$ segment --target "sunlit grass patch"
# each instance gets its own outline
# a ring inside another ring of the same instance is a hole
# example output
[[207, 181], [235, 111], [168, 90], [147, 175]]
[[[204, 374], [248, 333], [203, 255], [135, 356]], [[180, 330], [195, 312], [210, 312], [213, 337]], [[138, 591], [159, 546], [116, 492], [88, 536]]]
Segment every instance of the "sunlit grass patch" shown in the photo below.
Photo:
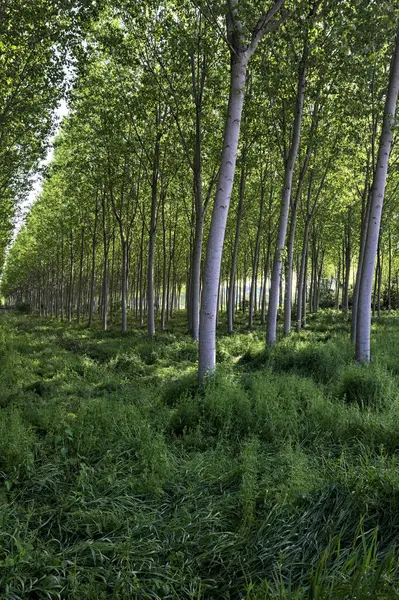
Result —
[[123, 336], [115, 327], [108, 332], [22, 316], [7, 316], [0, 324], [4, 335], [0, 337], [0, 390], [3, 395], [0, 424], [0, 597], [10, 600], [17, 598], [50, 598], [92, 600], [112, 598], [229, 599], [297, 599], [342, 600], [364, 598], [394, 599], [399, 594], [396, 544], [399, 525], [399, 411], [396, 362], [398, 320], [391, 315], [376, 323], [372, 365], [362, 368], [354, 363], [348, 323], [338, 312], [331, 311], [310, 318], [308, 328], [299, 336], [293, 334], [265, 352], [265, 330], [257, 327], [247, 335], [243, 318], [237, 322], [238, 333], [229, 337], [220, 324], [217, 374], [200, 389], [196, 373], [198, 345], [190, 339], [181, 315], [169, 330], [149, 340], [144, 329], [133, 329]]

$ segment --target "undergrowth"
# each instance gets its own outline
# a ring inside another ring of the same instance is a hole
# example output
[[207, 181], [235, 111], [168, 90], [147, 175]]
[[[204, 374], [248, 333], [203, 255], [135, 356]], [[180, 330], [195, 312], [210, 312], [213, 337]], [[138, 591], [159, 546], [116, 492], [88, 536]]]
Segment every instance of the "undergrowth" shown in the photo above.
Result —
[[398, 318], [392, 314], [373, 327], [373, 363], [361, 368], [352, 361], [353, 349], [348, 339], [348, 322], [332, 310], [311, 319], [308, 330], [280, 341], [273, 349], [265, 353], [263, 329], [226, 336], [222, 324], [218, 346], [219, 369], [215, 378], [199, 391], [196, 376], [197, 348], [179, 323], [150, 341], [140, 328], [123, 335], [116, 330], [105, 332], [25, 316], [3, 315], [0, 324], [0, 598], [7, 600], [32, 599], [155, 599], [338, 600], [393, 599], [399, 597], [397, 537], [399, 529], [399, 489]]

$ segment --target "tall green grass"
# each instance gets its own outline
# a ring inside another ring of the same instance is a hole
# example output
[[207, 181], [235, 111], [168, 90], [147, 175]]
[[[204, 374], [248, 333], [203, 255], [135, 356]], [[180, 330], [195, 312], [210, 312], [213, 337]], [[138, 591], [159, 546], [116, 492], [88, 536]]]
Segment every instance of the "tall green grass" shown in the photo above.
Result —
[[262, 330], [219, 337], [218, 352], [222, 361], [215, 377], [200, 391], [195, 376], [197, 347], [179, 326], [150, 340], [141, 329], [122, 336], [115, 330], [106, 333], [23, 316], [2, 316], [0, 338], [0, 406], [0, 597], [9, 600], [45, 598], [56, 599], [274, 599], [393, 599], [399, 597], [397, 534], [399, 530], [399, 427], [398, 376], [394, 357], [399, 319], [389, 316], [374, 331], [373, 364], [366, 368], [353, 363], [346, 321], [332, 311], [313, 318], [307, 331], [282, 341], [270, 352], [264, 352]]

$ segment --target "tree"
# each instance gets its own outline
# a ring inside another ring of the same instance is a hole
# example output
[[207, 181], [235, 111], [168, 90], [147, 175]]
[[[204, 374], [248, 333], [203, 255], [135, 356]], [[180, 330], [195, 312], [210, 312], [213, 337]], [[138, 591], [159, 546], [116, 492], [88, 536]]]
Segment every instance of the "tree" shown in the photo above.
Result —
[[395, 49], [392, 58], [381, 133], [379, 144], [377, 163], [371, 192], [369, 213], [365, 238], [364, 252], [359, 289], [358, 313], [356, 331], [356, 359], [360, 362], [370, 362], [371, 301], [372, 283], [380, 230], [381, 217], [385, 191], [389, 159], [391, 150], [397, 101], [399, 92], [399, 29], [396, 35]]
[[231, 62], [230, 71], [230, 87], [228, 105], [228, 111], [223, 140], [223, 147], [216, 195], [214, 203], [207, 246], [201, 302], [199, 346], [199, 377], [202, 382], [207, 372], [214, 372], [216, 365], [216, 322], [221, 262], [228, 212], [233, 184], [245, 91], [248, 62], [256, 50], [260, 41], [267, 31], [277, 26], [274, 18], [283, 5], [284, 0], [277, 0], [266, 13], [262, 14], [252, 32], [250, 44], [246, 44], [245, 37], [246, 25], [240, 12], [241, 7], [238, 0], [230, 0], [227, 8], [226, 21], [227, 38], [229, 45]]

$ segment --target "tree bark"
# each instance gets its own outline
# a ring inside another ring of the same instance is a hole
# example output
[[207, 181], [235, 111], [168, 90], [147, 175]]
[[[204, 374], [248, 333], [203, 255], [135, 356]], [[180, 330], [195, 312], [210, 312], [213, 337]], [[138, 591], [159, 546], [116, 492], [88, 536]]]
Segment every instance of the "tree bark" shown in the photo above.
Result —
[[351, 331], [351, 338], [352, 342], [356, 342], [357, 319], [358, 311], [359, 291], [360, 281], [362, 270], [365, 246], [371, 205], [371, 197], [369, 187], [369, 174], [370, 170], [369, 165], [369, 157], [368, 157], [365, 183], [362, 198], [362, 219], [360, 240], [358, 264], [353, 296]]
[[148, 333], [151, 337], [155, 335], [154, 295], [154, 267], [155, 253], [156, 231], [157, 201], [158, 190], [159, 168], [160, 142], [160, 130], [159, 132], [160, 118], [159, 109], [157, 109], [156, 118], [156, 135], [154, 153], [154, 157], [151, 192], [151, 211], [149, 235], [148, 257], [147, 286], [147, 315]]
[[91, 272], [90, 290], [89, 307], [89, 318], [88, 325], [91, 329], [93, 322], [94, 295], [95, 287], [95, 275], [96, 253], [97, 227], [98, 216], [98, 195], [96, 198], [95, 215], [92, 242], [92, 249]]
[[308, 54], [308, 41], [306, 37], [299, 72], [296, 106], [292, 138], [290, 147], [285, 165], [284, 181], [276, 245], [274, 256], [269, 300], [267, 330], [267, 345], [271, 346], [275, 344], [277, 327], [277, 317], [279, 302], [279, 293], [282, 265], [291, 198], [292, 182], [295, 164], [300, 142], [302, 119], [305, 93], [306, 79], [306, 73]]
[[296, 327], [296, 331], [298, 334], [302, 326], [303, 316], [303, 310], [304, 288], [306, 288], [306, 269], [307, 257], [309, 234], [310, 222], [310, 218], [311, 217], [307, 216], [305, 226], [304, 237], [301, 260], [299, 277], [298, 280], [298, 287], [297, 310]]
[[127, 307], [128, 285], [128, 242], [124, 239], [121, 240], [122, 252], [122, 285], [121, 289], [122, 317], [122, 332], [127, 332]]
[[234, 333], [235, 298], [236, 279], [237, 269], [237, 263], [241, 225], [242, 212], [245, 189], [245, 175], [246, 177], [245, 169], [246, 165], [245, 162], [246, 154], [244, 148], [241, 159], [242, 160], [239, 193], [236, 218], [236, 226], [233, 251], [231, 264], [230, 279], [228, 302], [228, 334]]
[[344, 285], [342, 307], [344, 313], [348, 315], [349, 307], [349, 283], [350, 277], [351, 255], [351, 218], [352, 208], [349, 208], [348, 212], [347, 221], [345, 229], [345, 245], [344, 249], [345, 267], [345, 272]]
[[230, 87], [228, 114], [225, 129], [220, 171], [208, 241], [205, 264], [200, 317], [199, 358], [199, 380], [203, 381], [205, 374], [214, 371], [216, 367], [216, 325], [218, 294], [221, 262], [228, 210], [230, 202], [234, 176], [246, 80], [247, 66], [248, 61], [247, 56], [239, 53], [232, 55], [231, 64]]
[[263, 174], [261, 174], [261, 195], [260, 210], [256, 238], [252, 268], [252, 274], [249, 305], [249, 317], [248, 326], [251, 330], [253, 326], [253, 316], [256, 309], [256, 292], [259, 257], [261, 238], [261, 234], [263, 222], [263, 217], [265, 197], [265, 187]]
[[391, 64], [388, 88], [385, 105], [383, 122], [379, 146], [377, 164], [371, 195], [371, 205], [360, 284], [356, 338], [356, 359], [360, 362], [370, 362], [371, 298], [373, 273], [377, 250], [378, 241], [389, 159], [392, 144], [394, 120], [399, 89], [399, 30], [396, 36], [396, 45]]
[[392, 305], [391, 297], [392, 298], [391, 290], [392, 282], [392, 244], [391, 229], [389, 226], [388, 245], [388, 299], [387, 297], [388, 304], [388, 311], [391, 311]]
[[230, 0], [227, 18], [227, 35], [231, 50], [230, 85], [227, 119], [224, 134], [222, 155], [215, 200], [213, 210], [208, 241], [205, 264], [200, 317], [199, 361], [199, 378], [202, 383], [207, 372], [214, 372], [216, 365], [216, 327], [218, 292], [222, 255], [228, 212], [233, 184], [245, 91], [248, 60], [254, 53], [270, 22], [283, 5], [284, 0], [276, 0], [267, 13], [262, 14], [253, 32], [250, 45], [245, 48], [244, 35], [244, 24], [240, 21], [237, 13], [238, 5], [238, 0]]

